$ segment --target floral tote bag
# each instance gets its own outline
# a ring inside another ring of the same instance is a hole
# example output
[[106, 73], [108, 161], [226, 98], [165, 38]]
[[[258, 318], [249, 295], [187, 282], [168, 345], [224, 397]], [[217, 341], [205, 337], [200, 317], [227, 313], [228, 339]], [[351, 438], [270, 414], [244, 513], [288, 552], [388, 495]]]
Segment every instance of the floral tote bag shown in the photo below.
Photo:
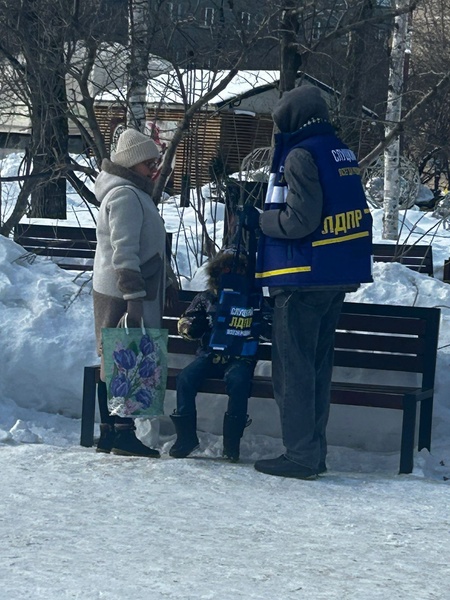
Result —
[[116, 328], [102, 328], [102, 341], [104, 365], [104, 372], [108, 396], [108, 407], [111, 414], [123, 417], [151, 417], [163, 414], [167, 375], [167, 356], [168, 330], [147, 328], [128, 328], [125, 320]]

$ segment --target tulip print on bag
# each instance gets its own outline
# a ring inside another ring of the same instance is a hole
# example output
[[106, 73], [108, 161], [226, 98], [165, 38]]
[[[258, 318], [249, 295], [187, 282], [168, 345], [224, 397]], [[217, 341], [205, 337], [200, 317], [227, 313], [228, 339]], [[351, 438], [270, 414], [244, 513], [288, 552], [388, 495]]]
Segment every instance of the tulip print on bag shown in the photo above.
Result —
[[102, 329], [102, 340], [106, 382], [108, 394], [108, 407], [111, 414], [123, 417], [151, 417], [163, 414], [167, 374], [167, 348], [168, 334], [167, 330], [119, 327]]

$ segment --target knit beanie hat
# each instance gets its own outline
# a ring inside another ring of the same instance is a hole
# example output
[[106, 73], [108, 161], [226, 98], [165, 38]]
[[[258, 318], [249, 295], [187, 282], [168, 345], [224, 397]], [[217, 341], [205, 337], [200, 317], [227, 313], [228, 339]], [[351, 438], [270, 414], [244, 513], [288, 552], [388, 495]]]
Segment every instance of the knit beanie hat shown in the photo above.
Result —
[[124, 167], [129, 168], [148, 160], [160, 158], [160, 153], [156, 144], [150, 137], [134, 129], [126, 129], [120, 136], [117, 143], [116, 151], [112, 159], [113, 162]]

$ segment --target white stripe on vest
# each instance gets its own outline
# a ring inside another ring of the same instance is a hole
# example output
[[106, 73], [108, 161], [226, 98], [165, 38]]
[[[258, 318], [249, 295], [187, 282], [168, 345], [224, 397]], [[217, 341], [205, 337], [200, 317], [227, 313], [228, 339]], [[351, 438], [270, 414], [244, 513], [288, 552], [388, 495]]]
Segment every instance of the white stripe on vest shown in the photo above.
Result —
[[288, 191], [288, 186], [275, 186], [276, 174], [272, 172], [269, 177], [268, 187], [265, 202], [265, 204], [285, 204]]

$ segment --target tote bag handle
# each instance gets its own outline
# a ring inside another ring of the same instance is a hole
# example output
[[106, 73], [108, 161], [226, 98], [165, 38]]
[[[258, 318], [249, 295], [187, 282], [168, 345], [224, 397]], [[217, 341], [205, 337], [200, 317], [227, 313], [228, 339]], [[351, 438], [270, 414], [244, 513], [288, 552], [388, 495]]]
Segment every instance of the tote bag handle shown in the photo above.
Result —
[[[126, 334], [129, 335], [129, 329], [127, 321], [128, 315], [128, 313], [124, 313], [124, 314], [121, 318], [118, 324], [118, 327], [125, 329]], [[143, 336], [144, 335], [146, 334], [144, 322], [143, 318], [141, 316], [141, 323], [140, 325]]]

